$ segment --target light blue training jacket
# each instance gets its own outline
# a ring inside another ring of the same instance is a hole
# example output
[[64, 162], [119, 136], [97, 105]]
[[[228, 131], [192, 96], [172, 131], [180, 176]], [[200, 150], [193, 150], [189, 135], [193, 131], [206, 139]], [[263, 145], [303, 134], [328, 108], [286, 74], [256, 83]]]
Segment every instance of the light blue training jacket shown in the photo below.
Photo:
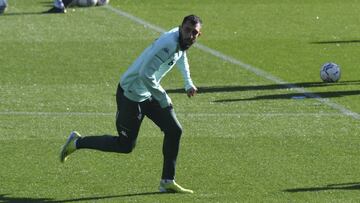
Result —
[[179, 44], [179, 26], [163, 34], [148, 47], [141, 54], [121, 77], [120, 84], [124, 91], [124, 95], [129, 99], [136, 102], [141, 102], [151, 97], [151, 96], [159, 102], [161, 107], [164, 108], [172, 104], [170, 97], [168, 96], [166, 92], [160, 84], [161, 79], [170, 71], [176, 63], [183, 76], [185, 84], [185, 90], [187, 90], [194, 86], [190, 76], [188, 60], [186, 55], [186, 51], [181, 51]]

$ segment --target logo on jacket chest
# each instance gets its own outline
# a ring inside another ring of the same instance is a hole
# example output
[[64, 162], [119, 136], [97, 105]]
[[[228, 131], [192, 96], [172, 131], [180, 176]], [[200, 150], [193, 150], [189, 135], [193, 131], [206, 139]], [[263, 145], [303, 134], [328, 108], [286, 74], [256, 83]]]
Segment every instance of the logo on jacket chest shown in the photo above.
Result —
[[171, 66], [176, 62], [175, 59], [172, 59], [168, 64], [168, 66]]
[[171, 66], [175, 64], [178, 59], [179, 61], [180, 56], [181, 58], [181, 53], [175, 53], [173, 57], [172, 56], [172, 60], [171, 58], [169, 63], [168, 61], [168, 66]]

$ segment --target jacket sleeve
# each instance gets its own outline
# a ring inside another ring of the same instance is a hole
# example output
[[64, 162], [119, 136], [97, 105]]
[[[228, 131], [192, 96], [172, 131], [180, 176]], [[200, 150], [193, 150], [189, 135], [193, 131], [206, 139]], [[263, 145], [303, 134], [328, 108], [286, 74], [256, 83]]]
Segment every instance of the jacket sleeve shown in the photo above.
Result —
[[163, 46], [157, 49], [155, 47], [154, 50], [148, 55], [144, 61], [142, 66], [140, 69], [139, 74], [142, 81], [149, 92], [150, 92], [154, 99], [155, 99], [159, 102], [161, 107], [164, 108], [171, 105], [172, 101], [158, 81], [157, 81], [155, 76], [155, 72], [159, 70], [161, 64], [162, 64], [168, 59], [170, 54], [170, 49], [165, 46]]
[[185, 51], [179, 60], [178, 59], [177, 66], [179, 70], [180, 70], [183, 77], [185, 86], [185, 90], [187, 90], [194, 86], [194, 85], [190, 76], [189, 64], [188, 61], [187, 56]]

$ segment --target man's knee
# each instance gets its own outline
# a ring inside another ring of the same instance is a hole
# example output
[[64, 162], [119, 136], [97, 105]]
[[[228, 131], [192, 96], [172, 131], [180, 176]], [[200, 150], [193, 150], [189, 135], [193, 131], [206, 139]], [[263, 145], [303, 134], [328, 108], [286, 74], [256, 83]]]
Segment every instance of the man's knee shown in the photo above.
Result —
[[179, 136], [179, 138], [182, 134], [183, 129], [182, 128], [181, 126], [177, 126], [175, 129], [175, 134]]
[[134, 142], [128, 142], [130, 143], [124, 143], [122, 148], [121, 146], [122, 151], [120, 152], [123, 153], [128, 154], [132, 152], [135, 147], [136, 143]]
[[172, 136], [180, 139], [183, 130], [181, 126], [177, 125], [176, 125], [172, 127], [166, 130], [165, 129], [165, 134], [168, 134]]
[[132, 152], [135, 147], [138, 134], [138, 132], [133, 130], [129, 130], [129, 129], [122, 126], [121, 124], [117, 123], [118, 136], [119, 152], [121, 153], [125, 153], [127, 154]]
[[127, 154], [131, 153], [134, 149], [136, 145], [136, 140], [131, 139], [120, 134], [118, 138], [117, 139], [117, 146], [118, 144], [117, 151], [119, 153], [123, 153]]

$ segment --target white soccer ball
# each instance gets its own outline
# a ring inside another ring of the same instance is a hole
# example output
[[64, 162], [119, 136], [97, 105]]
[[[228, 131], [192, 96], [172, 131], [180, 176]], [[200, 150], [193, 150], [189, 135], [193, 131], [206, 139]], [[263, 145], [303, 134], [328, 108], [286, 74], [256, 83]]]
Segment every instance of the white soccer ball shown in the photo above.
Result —
[[320, 71], [320, 75], [321, 79], [325, 82], [336, 82], [340, 79], [341, 73], [339, 65], [336, 65], [338, 64], [332, 62], [328, 62], [328, 63], [323, 64]]
[[6, 11], [7, 7], [7, 1], [5, 0], [0, 0], [0, 14], [2, 14]]
[[109, 1], [111, 0], [98, 0], [97, 5], [97, 6], [101, 6], [109, 4]]
[[97, 1], [99, 0], [77, 0], [77, 4], [75, 5], [82, 7], [87, 7], [94, 6], [98, 3]]

